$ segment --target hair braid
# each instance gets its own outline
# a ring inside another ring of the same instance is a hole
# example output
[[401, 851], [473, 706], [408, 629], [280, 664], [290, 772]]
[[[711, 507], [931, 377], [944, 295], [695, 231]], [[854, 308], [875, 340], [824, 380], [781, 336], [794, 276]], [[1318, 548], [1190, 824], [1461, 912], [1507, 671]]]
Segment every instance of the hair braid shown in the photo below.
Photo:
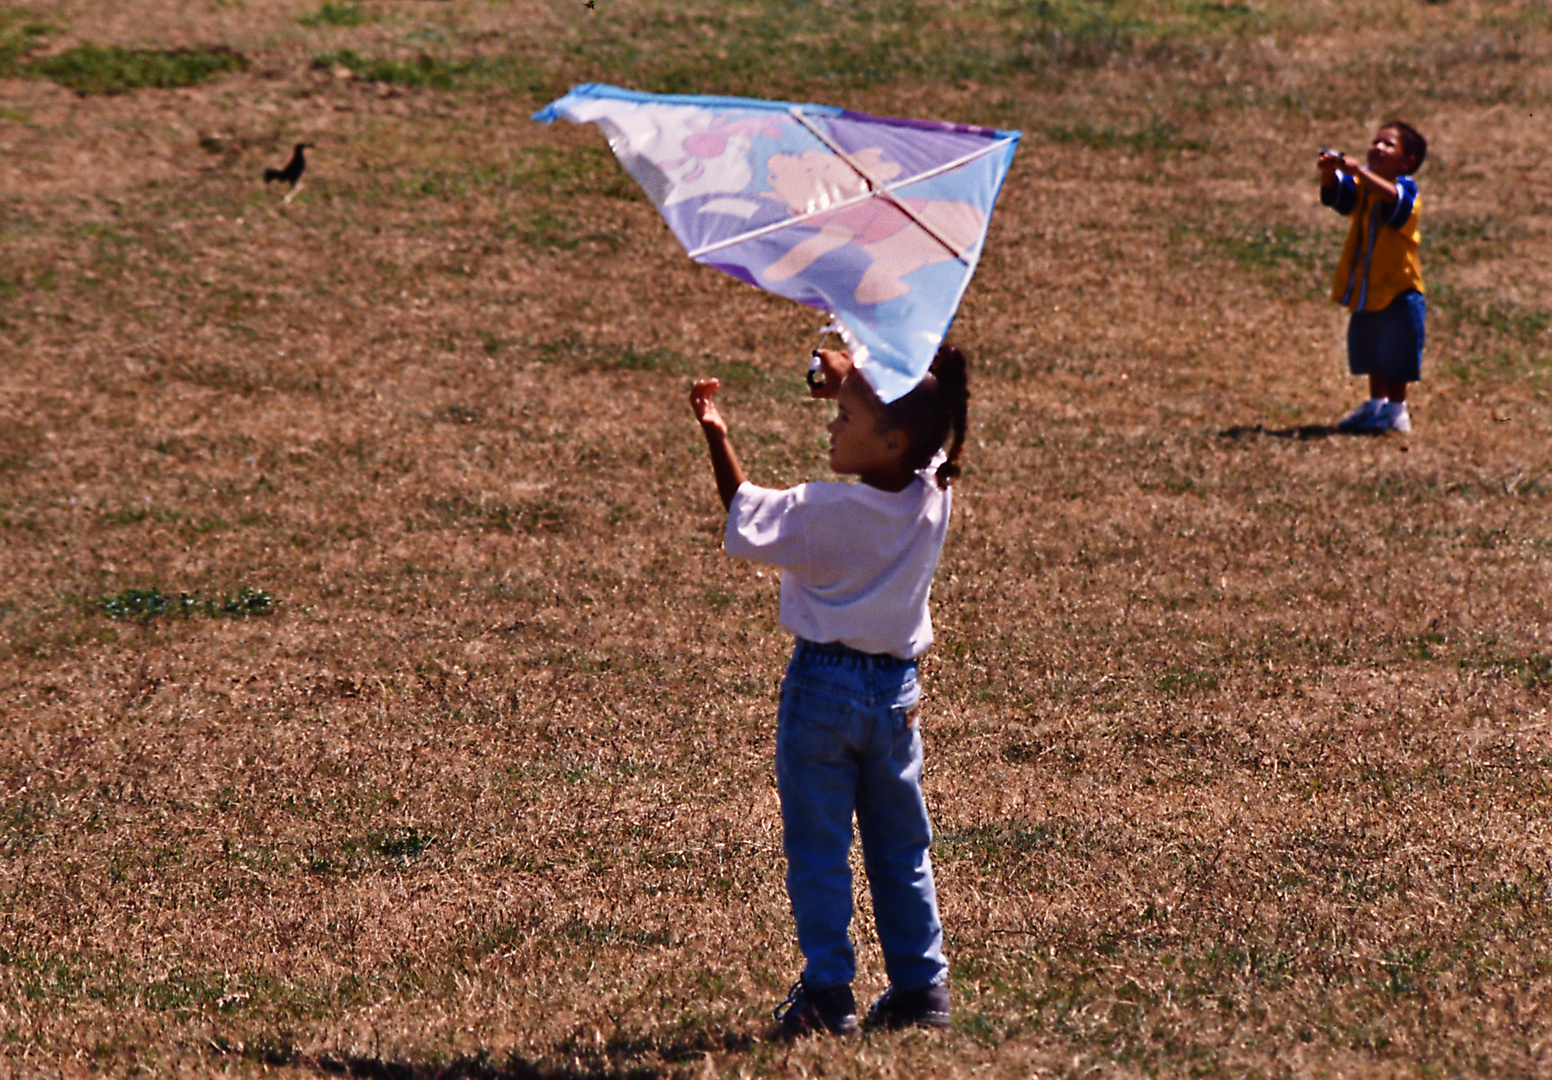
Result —
[[952, 439], [947, 450], [946, 459], [936, 470], [936, 479], [939, 487], [946, 489], [962, 472], [959, 462], [966, 436], [969, 393], [968, 386], [968, 365], [963, 353], [956, 346], [944, 345], [939, 348], [930, 369], [937, 379], [941, 403], [949, 417]]
[[904, 430], [908, 438], [907, 463], [915, 470], [926, 469], [936, 454], [948, 443], [947, 460], [937, 468], [935, 478], [940, 488], [947, 488], [961, 472], [958, 462], [967, 432], [968, 365], [964, 354], [956, 346], [944, 345], [938, 349], [928, 373], [918, 385], [901, 398], [879, 407], [881, 422], [890, 427]]

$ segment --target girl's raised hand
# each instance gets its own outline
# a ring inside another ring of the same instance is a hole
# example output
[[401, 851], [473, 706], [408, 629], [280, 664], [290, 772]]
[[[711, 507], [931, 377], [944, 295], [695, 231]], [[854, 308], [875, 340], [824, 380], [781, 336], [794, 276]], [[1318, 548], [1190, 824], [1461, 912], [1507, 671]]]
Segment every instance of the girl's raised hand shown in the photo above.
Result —
[[720, 380], [713, 378], [697, 380], [693, 385], [690, 396], [691, 406], [698, 421], [705, 427], [727, 434], [728, 428], [713, 399], [713, 395], [720, 385]]
[[815, 349], [823, 379], [822, 385], [815, 385], [813, 380], [810, 384], [811, 397], [819, 399], [832, 399], [838, 396], [841, 384], [853, 368], [851, 355], [845, 351], [828, 349]]

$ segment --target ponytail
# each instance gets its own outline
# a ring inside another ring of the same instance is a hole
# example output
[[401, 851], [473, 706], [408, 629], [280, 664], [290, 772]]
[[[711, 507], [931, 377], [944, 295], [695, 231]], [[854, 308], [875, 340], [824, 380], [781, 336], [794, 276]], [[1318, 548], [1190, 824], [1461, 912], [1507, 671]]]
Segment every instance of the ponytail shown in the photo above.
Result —
[[961, 473], [959, 462], [967, 431], [968, 381], [968, 363], [961, 349], [951, 345], [941, 345], [938, 350], [926, 376], [921, 383], [901, 398], [881, 407], [884, 420], [890, 427], [905, 430], [908, 440], [907, 461], [914, 470], [925, 469], [937, 453], [947, 445], [946, 459], [936, 470], [935, 479], [940, 489], [947, 489]]
[[937, 381], [944, 411], [948, 414], [952, 439], [947, 450], [946, 459], [936, 470], [936, 479], [940, 489], [947, 489], [961, 473], [959, 461], [966, 436], [969, 393], [967, 361], [961, 350], [955, 346], [945, 345], [939, 348], [930, 369]]

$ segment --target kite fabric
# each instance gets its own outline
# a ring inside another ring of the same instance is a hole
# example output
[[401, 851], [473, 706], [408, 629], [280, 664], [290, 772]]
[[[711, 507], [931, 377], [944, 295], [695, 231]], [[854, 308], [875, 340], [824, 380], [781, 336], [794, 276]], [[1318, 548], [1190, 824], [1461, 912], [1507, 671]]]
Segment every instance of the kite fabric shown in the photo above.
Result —
[[886, 403], [901, 397], [923, 379], [965, 292], [982, 250], [991, 214], [1021, 133], [941, 122], [876, 117], [829, 106], [730, 97], [646, 94], [600, 84], [584, 84], [533, 115], [535, 120], [598, 124], [622, 165], [645, 190], [691, 258], [769, 291], [830, 313], [871, 386]]

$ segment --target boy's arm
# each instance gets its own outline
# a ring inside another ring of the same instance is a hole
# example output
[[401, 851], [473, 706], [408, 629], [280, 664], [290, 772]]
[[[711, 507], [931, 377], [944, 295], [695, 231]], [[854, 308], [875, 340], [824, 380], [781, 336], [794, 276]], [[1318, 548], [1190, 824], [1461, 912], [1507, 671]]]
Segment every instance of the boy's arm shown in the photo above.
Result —
[[1367, 185], [1374, 189], [1384, 201], [1394, 204], [1398, 198], [1398, 189], [1396, 183], [1377, 174], [1355, 160], [1350, 159], [1345, 163], [1350, 170]]
[[1346, 158], [1338, 151], [1322, 150], [1317, 163], [1321, 179], [1321, 202], [1344, 216], [1352, 213], [1357, 203], [1356, 183], [1351, 172], [1344, 173], [1338, 170], [1346, 169]]
[[1396, 180], [1386, 178], [1370, 170], [1366, 165], [1351, 157], [1339, 156], [1339, 164], [1344, 171], [1357, 178], [1377, 192], [1382, 200], [1394, 206], [1405, 198], [1406, 193], [1402, 191], [1400, 183]]
[[708, 445], [719, 495], [725, 509], [729, 509], [738, 490], [747, 479], [731, 442], [727, 425], [713, 401], [713, 396], [720, 384], [718, 379], [696, 380], [690, 395], [692, 409], [700, 423]]

